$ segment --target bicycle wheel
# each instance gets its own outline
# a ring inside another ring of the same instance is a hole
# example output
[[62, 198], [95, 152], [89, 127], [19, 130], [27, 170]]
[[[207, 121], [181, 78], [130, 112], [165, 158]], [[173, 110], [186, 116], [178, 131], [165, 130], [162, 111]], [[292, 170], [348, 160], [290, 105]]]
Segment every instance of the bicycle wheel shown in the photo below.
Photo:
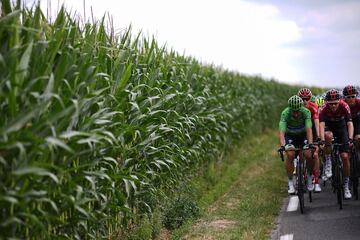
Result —
[[303, 215], [304, 211], [304, 177], [302, 168], [302, 164], [297, 164], [297, 194], [299, 199], [300, 211]]
[[323, 181], [323, 185], [325, 188], [326, 184], [327, 180], [328, 180], [326, 176], [325, 176], [323, 164], [322, 163], [321, 170], [321, 177]]
[[358, 183], [358, 178], [356, 177], [357, 178], [353, 178], [352, 182], [353, 188], [353, 193], [356, 200], [358, 200], [358, 187], [359, 181]]
[[340, 165], [340, 160], [338, 156], [337, 157], [335, 160], [334, 174], [334, 178], [335, 182], [334, 185], [337, 197], [337, 201], [339, 205], [340, 210], [341, 209], [343, 208], [342, 203], [343, 196], [342, 181], [342, 169]]
[[308, 191], [309, 202], [312, 202], [312, 191], [309, 191], [307, 188], [308, 183], [307, 180], [308, 181], [307, 176], [308, 173], [306, 172], [308, 171], [306, 167], [306, 165], [305, 163], [302, 167], [304, 173], [303, 177], [304, 175], [304, 179], [306, 179], [306, 180], [304, 185], [306, 186], [306, 190]]
[[351, 178], [353, 190], [353, 193], [356, 200], [358, 200], [358, 186], [359, 182], [358, 177], [360, 175], [359, 170], [360, 169], [359, 162], [360, 158], [359, 153], [356, 149], [357, 148], [353, 148], [353, 150], [351, 154]]
[[324, 165], [325, 159], [323, 155], [321, 155], [319, 156], [320, 166], [319, 165], [320, 174], [319, 179], [320, 177], [323, 181], [323, 185], [325, 188], [327, 179], [325, 176], [325, 170]]

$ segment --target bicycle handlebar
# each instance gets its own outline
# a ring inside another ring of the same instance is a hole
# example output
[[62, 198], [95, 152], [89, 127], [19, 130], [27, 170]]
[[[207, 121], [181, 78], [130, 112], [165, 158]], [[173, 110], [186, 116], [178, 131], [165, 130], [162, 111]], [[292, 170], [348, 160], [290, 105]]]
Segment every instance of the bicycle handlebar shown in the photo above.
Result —
[[331, 145], [336, 146], [342, 146], [347, 144], [338, 143], [332, 142]]
[[[298, 151], [307, 150], [302, 148], [297, 148], [285, 149], [285, 146], [282, 146], [277, 150], [281, 157], [281, 160], [284, 161], [284, 157], [283, 152], [292, 151]], [[317, 148], [313, 145], [320, 145], [320, 144], [316, 142], [317, 143], [307, 144], [309, 150], [310, 149], [315, 149]]]
[[285, 151], [284, 146], [282, 146], [277, 150], [281, 157], [282, 163], [284, 160], [283, 152]]

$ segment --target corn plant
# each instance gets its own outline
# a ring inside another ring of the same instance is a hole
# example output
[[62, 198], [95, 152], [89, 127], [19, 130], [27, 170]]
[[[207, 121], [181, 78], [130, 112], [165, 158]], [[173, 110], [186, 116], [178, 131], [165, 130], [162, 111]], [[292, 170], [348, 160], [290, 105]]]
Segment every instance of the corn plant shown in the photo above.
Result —
[[12, 3], [8, 0], [1, 3], [0, 39], [0, 236], [4, 238], [33, 239], [96, 239], [109, 238], [121, 229], [125, 229], [140, 214], [151, 213], [158, 203], [152, 200], [165, 191], [169, 191], [186, 177], [189, 172], [199, 170], [209, 161], [220, 158], [234, 142], [245, 139], [247, 135], [260, 133], [265, 128], [275, 126], [281, 109], [289, 96], [295, 93], [297, 88], [251, 76], [245, 76], [210, 65], [204, 65], [192, 57], [184, 56], [157, 44], [156, 40], [132, 34], [131, 27], [117, 35], [105, 17], [95, 22], [82, 24], [62, 7], [52, 23], [47, 20], [39, 6], [28, 9], [21, 7], [21, 2]]

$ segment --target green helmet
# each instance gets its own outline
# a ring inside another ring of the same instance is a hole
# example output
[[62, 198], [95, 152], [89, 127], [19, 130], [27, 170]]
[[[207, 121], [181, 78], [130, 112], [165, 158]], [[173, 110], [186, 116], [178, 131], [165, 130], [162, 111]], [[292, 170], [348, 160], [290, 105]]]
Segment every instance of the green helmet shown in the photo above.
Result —
[[316, 98], [313, 94], [310, 99], [311, 102], [315, 103], [316, 102]]
[[303, 105], [303, 101], [300, 96], [295, 95], [291, 97], [290, 97], [288, 101], [288, 105], [291, 110], [299, 110]]
[[316, 101], [317, 106], [320, 107], [325, 103], [324, 97], [320, 96], [319, 96]]

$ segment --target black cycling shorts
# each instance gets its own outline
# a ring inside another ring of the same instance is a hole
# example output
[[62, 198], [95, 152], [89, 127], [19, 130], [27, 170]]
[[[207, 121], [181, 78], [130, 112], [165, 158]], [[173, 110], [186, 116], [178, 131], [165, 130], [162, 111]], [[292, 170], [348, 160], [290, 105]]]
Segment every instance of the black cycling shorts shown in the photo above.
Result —
[[307, 140], [306, 138], [306, 134], [298, 135], [291, 135], [285, 134], [285, 144], [291, 144], [295, 146], [297, 148], [301, 148], [305, 145], [306, 145]]
[[327, 126], [325, 127], [325, 131], [331, 131], [335, 140], [336, 143], [344, 144], [339, 147], [339, 149], [340, 153], [345, 152], [349, 152], [349, 139], [347, 129], [345, 126], [341, 126], [336, 128]]

